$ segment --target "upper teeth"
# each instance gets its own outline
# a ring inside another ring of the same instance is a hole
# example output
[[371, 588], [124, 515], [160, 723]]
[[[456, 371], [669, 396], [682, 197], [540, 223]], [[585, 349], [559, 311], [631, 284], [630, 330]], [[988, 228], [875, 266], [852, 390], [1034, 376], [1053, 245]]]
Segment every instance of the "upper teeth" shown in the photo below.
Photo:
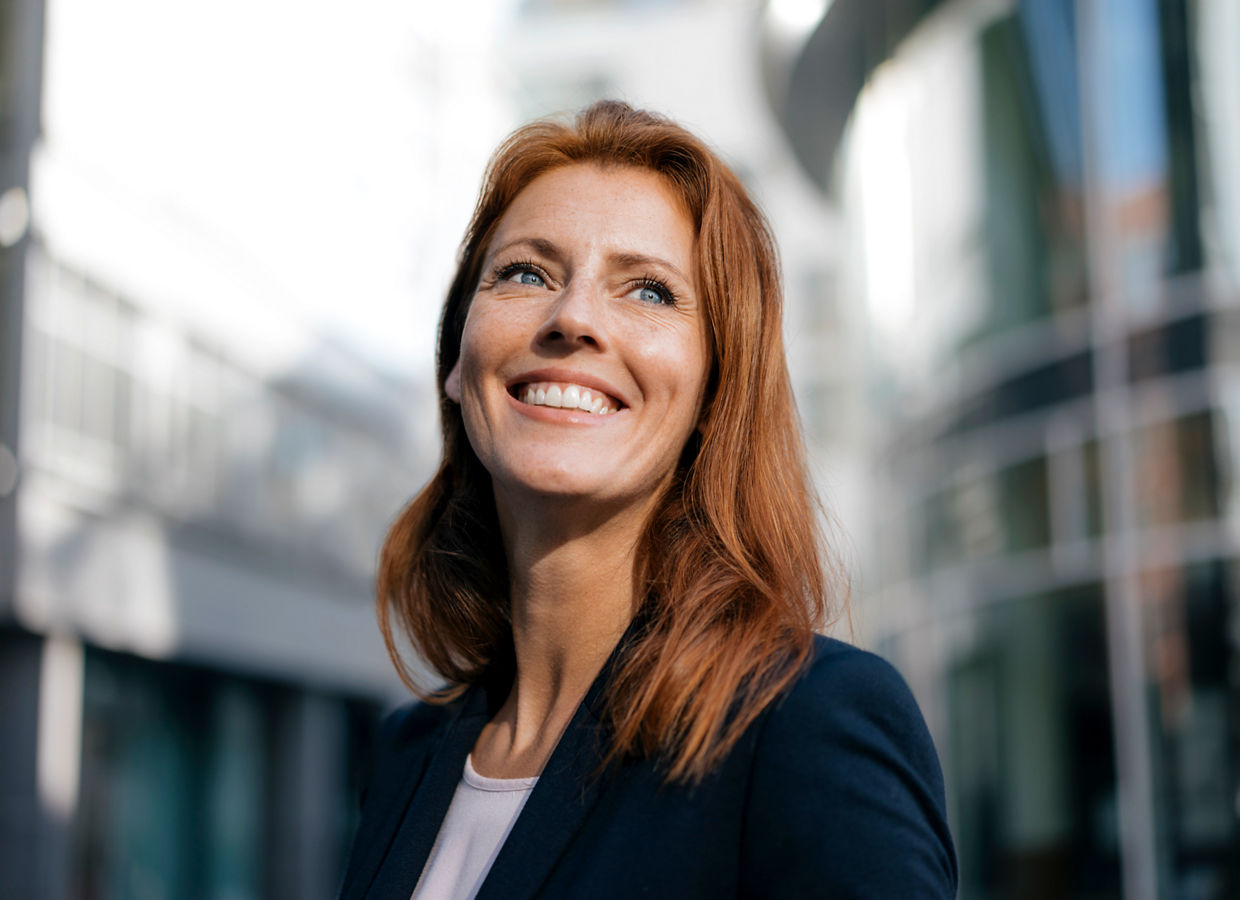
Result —
[[560, 384], [544, 382], [527, 384], [521, 392], [520, 399], [527, 404], [560, 408], [577, 409], [596, 414], [609, 414], [616, 411], [609, 398], [605, 395], [574, 384]]

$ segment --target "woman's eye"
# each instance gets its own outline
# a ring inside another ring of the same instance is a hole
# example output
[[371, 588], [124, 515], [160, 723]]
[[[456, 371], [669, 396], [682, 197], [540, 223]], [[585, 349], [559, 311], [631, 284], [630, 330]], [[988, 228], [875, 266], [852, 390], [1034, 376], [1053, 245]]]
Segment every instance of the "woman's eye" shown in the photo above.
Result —
[[669, 289], [657, 283], [645, 283], [636, 288], [637, 296], [642, 302], [663, 305], [674, 305], [675, 299]]
[[527, 286], [546, 287], [546, 280], [540, 272], [531, 266], [526, 264], [509, 265], [499, 270], [498, 275], [498, 280]]

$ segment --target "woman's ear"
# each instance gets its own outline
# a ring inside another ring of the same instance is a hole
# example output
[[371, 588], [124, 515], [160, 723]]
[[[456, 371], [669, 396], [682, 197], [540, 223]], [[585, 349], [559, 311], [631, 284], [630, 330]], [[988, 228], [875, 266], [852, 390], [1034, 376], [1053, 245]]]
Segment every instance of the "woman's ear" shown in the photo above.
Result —
[[461, 401], [460, 372], [460, 360], [458, 359], [449, 373], [444, 383], [444, 391], [447, 397], [459, 405]]

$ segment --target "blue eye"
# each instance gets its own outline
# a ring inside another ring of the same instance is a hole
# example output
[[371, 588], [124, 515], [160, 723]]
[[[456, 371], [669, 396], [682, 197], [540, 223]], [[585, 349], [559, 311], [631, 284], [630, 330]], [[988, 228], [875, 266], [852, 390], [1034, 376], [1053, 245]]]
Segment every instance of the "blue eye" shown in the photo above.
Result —
[[652, 278], [645, 278], [636, 289], [638, 299], [646, 303], [660, 305], [675, 305], [676, 298], [667, 286]]
[[545, 287], [547, 283], [545, 276], [532, 262], [516, 262], [498, 267], [495, 272], [496, 281], [504, 281], [526, 286]]

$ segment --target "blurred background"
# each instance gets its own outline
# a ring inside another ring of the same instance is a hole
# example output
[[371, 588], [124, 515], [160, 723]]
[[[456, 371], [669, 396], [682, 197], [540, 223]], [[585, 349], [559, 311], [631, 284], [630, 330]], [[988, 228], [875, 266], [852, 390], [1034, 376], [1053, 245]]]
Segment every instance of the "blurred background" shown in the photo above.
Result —
[[377, 715], [403, 697], [373, 624], [371, 574], [385, 525], [431, 472], [437, 452], [432, 366], [437, 311], [490, 149], [516, 124], [612, 95], [669, 113], [708, 139], [740, 173], [771, 218], [784, 255], [790, 361], [815, 469], [853, 579], [853, 637], [896, 662], [920, 699], [943, 760], [965, 898], [1240, 898], [1240, 447], [1240, 4], [1229, 0], [505, 0], [424, 4], [400, 2], [2, 0], [0, 25], [0, 891], [12, 898], [315, 898], [335, 895]]

